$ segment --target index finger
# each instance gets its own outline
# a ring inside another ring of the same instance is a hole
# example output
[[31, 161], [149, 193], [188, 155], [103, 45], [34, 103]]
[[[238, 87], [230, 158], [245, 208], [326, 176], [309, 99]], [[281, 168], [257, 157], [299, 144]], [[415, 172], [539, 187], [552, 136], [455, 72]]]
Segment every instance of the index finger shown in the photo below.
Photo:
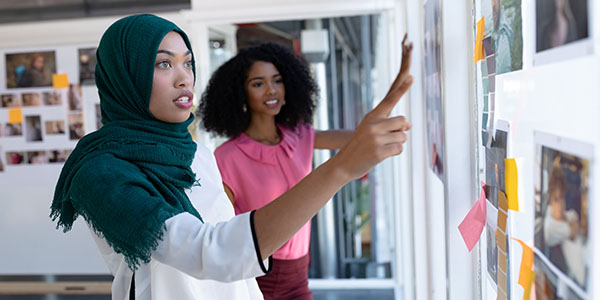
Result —
[[386, 96], [369, 114], [374, 117], [383, 118], [387, 118], [390, 114], [393, 109], [399, 101], [404, 94], [408, 91], [413, 82], [413, 76], [409, 75], [400, 86], [390, 91]]

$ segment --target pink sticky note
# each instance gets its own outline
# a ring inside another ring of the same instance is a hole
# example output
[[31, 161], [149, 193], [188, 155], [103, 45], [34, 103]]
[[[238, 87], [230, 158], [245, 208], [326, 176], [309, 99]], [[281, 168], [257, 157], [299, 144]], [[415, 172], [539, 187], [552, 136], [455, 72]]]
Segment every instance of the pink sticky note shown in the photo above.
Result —
[[479, 199], [473, 206], [464, 219], [458, 227], [459, 230], [464, 240], [469, 251], [471, 251], [479, 240], [482, 232], [485, 225], [487, 213], [487, 209], [485, 193], [482, 185]]

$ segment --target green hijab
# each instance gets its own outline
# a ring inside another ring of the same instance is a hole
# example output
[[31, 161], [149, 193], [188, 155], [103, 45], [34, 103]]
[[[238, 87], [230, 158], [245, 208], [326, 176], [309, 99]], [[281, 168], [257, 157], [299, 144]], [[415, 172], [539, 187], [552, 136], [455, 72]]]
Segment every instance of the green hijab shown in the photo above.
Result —
[[116, 252], [123, 254], [130, 268], [134, 271], [140, 263], [147, 263], [163, 234], [166, 219], [183, 212], [188, 212], [202, 220], [183, 190], [189, 188], [197, 181], [190, 167], [197, 147], [186, 128], [193, 120], [193, 115], [185, 122], [173, 124], [160, 121], [153, 117], [149, 110], [156, 54], [163, 37], [171, 31], [179, 32], [190, 50], [191, 46], [185, 33], [171, 22], [153, 15], [144, 14], [125, 17], [112, 24], [103, 35], [97, 50], [97, 62], [95, 78], [100, 98], [103, 127], [81, 139], [65, 164], [60, 175], [51, 207], [51, 218], [67, 232], [78, 216], [82, 215], [95, 232], [103, 237]]

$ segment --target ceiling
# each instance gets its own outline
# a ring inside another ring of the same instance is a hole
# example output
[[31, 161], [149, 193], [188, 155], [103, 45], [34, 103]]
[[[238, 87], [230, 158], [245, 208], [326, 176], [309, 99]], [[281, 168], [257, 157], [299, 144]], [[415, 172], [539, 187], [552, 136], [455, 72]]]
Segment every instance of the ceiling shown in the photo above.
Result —
[[27, 22], [32, 22], [46, 20], [74, 18], [129, 14], [135, 13], [152, 12], [175, 11], [183, 9], [190, 9], [191, 5], [190, 0], [82, 0], [0, 0], [0, 23]]

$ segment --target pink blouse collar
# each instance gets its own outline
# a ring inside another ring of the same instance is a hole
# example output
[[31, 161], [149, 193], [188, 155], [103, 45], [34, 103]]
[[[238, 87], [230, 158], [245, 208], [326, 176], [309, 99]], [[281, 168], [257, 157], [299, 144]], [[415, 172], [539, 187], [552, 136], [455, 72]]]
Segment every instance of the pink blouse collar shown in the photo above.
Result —
[[253, 159], [267, 164], [276, 165], [277, 163], [277, 153], [284, 153], [290, 159], [292, 158], [298, 142], [298, 136], [289, 129], [278, 125], [277, 126], [281, 133], [282, 138], [279, 144], [275, 145], [267, 145], [259, 142], [252, 139], [244, 133], [241, 133], [234, 141], [235, 145], [241, 149], [244, 153]]

